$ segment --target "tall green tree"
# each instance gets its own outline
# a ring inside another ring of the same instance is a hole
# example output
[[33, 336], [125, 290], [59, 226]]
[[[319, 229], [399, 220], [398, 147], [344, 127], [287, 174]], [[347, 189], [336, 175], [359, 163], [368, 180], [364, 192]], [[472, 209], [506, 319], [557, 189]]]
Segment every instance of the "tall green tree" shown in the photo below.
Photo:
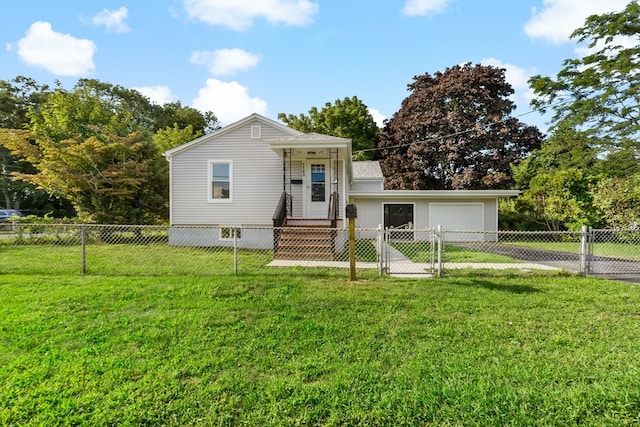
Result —
[[407, 86], [411, 94], [403, 100], [401, 107], [386, 124], [378, 139], [378, 154], [386, 181], [386, 187], [393, 189], [492, 189], [509, 187], [513, 183], [510, 166], [519, 162], [534, 149], [539, 147], [542, 136], [537, 128], [525, 124], [510, 115], [516, 107], [509, 97], [513, 92], [511, 85], [505, 80], [505, 70], [493, 66], [473, 65], [469, 63], [461, 66], [457, 65], [432, 75], [426, 74], [414, 77], [414, 81]]
[[27, 139], [31, 137], [27, 130], [29, 126], [28, 112], [42, 103], [52, 91], [47, 85], [41, 85], [31, 78], [18, 76], [10, 80], [0, 80], [0, 186], [2, 190], [3, 207], [17, 209], [40, 215], [49, 214], [60, 217], [73, 215], [73, 211], [70, 205], [61, 199], [52, 198], [47, 192], [15, 177], [15, 173], [35, 173], [35, 169], [31, 165], [12, 153], [9, 147], [9, 142], [19, 138]]
[[618, 177], [609, 177], [602, 180], [592, 187], [591, 192], [593, 199], [593, 206], [599, 213], [605, 226], [613, 228], [625, 228], [638, 227], [640, 224], [640, 173], [635, 174], [624, 178]]
[[359, 159], [373, 158], [373, 151], [379, 131], [379, 129], [367, 107], [361, 100], [354, 96], [341, 99], [336, 99], [334, 103], [327, 102], [320, 110], [313, 106], [309, 111], [309, 115], [302, 114], [296, 115], [292, 114], [278, 113], [278, 119], [292, 128], [307, 133], [314, 132], [344, 138], [350, 138], [352, 142], [352, 149]]
[[[29, 129], [29, 138], [9, 138], [6, 133], [0, 140], [0, 160], [12, 159], [22, 166], [2, 175], [3, 180], [17, 188], [26, 183], [32, 188], [71, 203], [78, 214], [86, 221], [129, 223], [151, 223], [166, 219], [168, 211], [168, 166], [162, 155], [165, 147], [183, 142], [220, 127], [213, 112], [202, 113], [190, 107], [184, 107], [178, 102], [158, 106], [137, 91], [92, 79], [81, 79], [70, 92], [58, 86], [53, 90], [44, 90], [31, 79], [20, 77], [0, 85], [0, 120], [7, 126]], [[9, 188], [4, 195], [17, 194]]]
[[18, 76], [10, 80], [0, 80], [0, 128], [11, 129], [23, 129], [28, 125], [29, 121], [27, 115], [30, 109], [35, 107], [46, 99], [51, 90], [48, 85], [41, 85], [31, 78], [22, 76]]
[[551, 135], [543, 141], [540, 148], [532, 151], [531, 155], [518, 164], [511, 166], [514, 180], [514, 186], [519, 189], [527, 189], [532, 178], [541, 173], [545, 173], [554, 170], [563, 170], [574, 168], [581, 171], [594, 173], [595, 168], [599, 161], [597, 148], [598, 142], [589, 137], [587, 133], [578, 131], [563, 124], [559, 124]]
[[161, 106], [155, 106], [154, 131], [170, 128], [184, 129], [190, 126], [193, 132], [201, 134], [208, 133], [220, 129], [220, 124], [214, 113], [210, 111], [203, 113], [192, 107], [183, 106], [180, 102], [174, 102], [172, 103], [167, 103]]
[[567, 168], [540, 172], [529, 181], [529, 187], [516, 202], [516, 206], [522, 215], [531, 219], [535, 222], [545, 226], [549, 231], [578, 230], [583, 225], [597, 225], [597, 218], [592, 207], [592, 197], [588, 190], [593, 183], [593, 178], [585, 175], [582, 171], [576, 168]]
[[133, 112], [146, 108], [146, 103], [134, 94], [119, 89], [112, 91], [112, 87], [91, 81], [82, 81], [75, 90], [70, 92], [59, 88], [49, 95], [46, 100], [28, 113], [33, 139], [19, 139], [12, 141], [11, 150], [35, 168], [35, 173], [15, 173], [18, 178], [31, 183], [53, 195], [68, 200], [82, 219], [93, 222], [142, 223], [157, 220], [165, 202], [157, 199], [151, 165], [159, 156], [152, 142], [151, 132], [146, 128], [153, 123]]
[[[640, 158], [640, 71], [640, 4], [633, 0], [620, 12], [589, 16], [583, 26], [574, 31], [571, 38], [588, 46], [590, 52], [584, 57], [565, 60], [562, 68], [555, 78], [536, 75], [529, 80], [536, 97], [531, 105], [540, 112], [553, 111], [551, 126], [557, 126], [561, 123], [588, 133], [602, 142], [601, 152], [605, 154], [632, 147], [632, 151], [626, 151], [627, 155], [632, 155], [636, 160]], [[625, 43], [621, 43], [621, 37], [625, 38]]]

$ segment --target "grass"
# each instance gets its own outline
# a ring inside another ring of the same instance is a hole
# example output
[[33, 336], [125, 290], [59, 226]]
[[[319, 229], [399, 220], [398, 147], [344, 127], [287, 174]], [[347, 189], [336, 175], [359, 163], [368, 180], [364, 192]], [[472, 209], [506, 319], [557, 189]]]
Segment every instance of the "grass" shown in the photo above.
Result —
[[[206, 248], [169, 246], [164, 243], [154, 244], [95, 244], [87, 245], [85, 266], [88, 274], [115, 275], [155, 275], [159, 276], [187, 274], [191, 275], [234, 274], [233, 248], [222, 248], [218, 247]], [[69, 245], [65, 243], [61, 245], [51, 243], [0, 245], [0, 254], [2, 261], [0, 272], [27, 274], [82, 274], [82, 248], [79, 244]], [[273, 260], [272, 250], [260, 250], [238, 249], [238, 272], [265, 272], [268, 263]], [[356, 261], [361, 262], [377, 262], [377, 250], [370, 240], [356, 240]], [[337, 257], [339, 261], [349, 261], [348, 248]]]
[[[355, 257], [358, 262], [376, 262], [378, 258], [375, 244], [371, 240], [363, 239], [356, 239], [355, 242]], [[345, 245], [345, 249], [338, 255], [337, 260], [340, 261], [349, 261], [349, 249], [348, 245]]]
[[236, 276], [91, 276], [0, 273], [0, 384], [0, 425], [248, 425], [271, 426], [318, 425], [338, 426], [405, 425], [638, 425], [640, 421], [640, 307], [640, 287], [629, 284], [561, 275], [529, 276], [500, 273], [453, 276], [437, 280], [374, 279], [351, 282], [336, 274], [283, 270], [283, 275], [247, 274]]
[[[457, 246], [448, 244], [444, 246], [443, 254], [445, 262], [454, 263], [517, 263], [521, 261], [505, 256]], [[427, 263], [431, 261], [430, 242], [393, 242], [390, 244], [414, 262]]]
[[[193, 275], [234, 274], [233, 248], [207, 248], [167, 246], [166, 244], [93, 244], [86, 247], [86, 271], [90, 274], [115, 275], [156, 275], [160, 276], [189, 274]], [[31, 274], [82, 274], [82, 249], [80, 245], [28, 244], [24, 245], [0, 246], [3, 263], [0, 267], [0, 272]], [[264, 251], [243, 249], [238, 252], [238, 271], [263, 271], [266, 264], [273, 259], [272, 251]]]

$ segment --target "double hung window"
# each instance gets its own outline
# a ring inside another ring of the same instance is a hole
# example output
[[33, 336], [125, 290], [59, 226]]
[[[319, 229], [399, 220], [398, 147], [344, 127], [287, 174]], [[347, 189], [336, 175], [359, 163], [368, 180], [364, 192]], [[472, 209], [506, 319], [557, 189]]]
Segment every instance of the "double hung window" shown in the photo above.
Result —
[[232, 201], [232, 161], [210, 161], [209, 166], [209, 174], [210, 178], [209, 185], [209, 201], [225, 201], [229, 202]]

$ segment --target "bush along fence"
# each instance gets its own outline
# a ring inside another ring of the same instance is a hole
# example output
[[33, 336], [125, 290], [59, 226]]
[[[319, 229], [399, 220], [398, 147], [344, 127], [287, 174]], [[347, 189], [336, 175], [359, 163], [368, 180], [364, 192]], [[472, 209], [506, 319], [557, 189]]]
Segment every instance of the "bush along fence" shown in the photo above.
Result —
[[[344, 269], [347, 276], [350, 265], [348, 229], [288, 227], [146, 226], [42, 224], [3, 223], [0, 227], [1, 273], [125, 275], [208, 275], [256, 273], [282, 274], [287, 267], [310, 272], [319, 269]], [[579, 232], [505, 231], [480, 231], [408, 228], [387, 229], [356, 228], [354, 247], [357, 271], [382, 276], [386, 274], [411, 277], [438, 276], [460, 269], [475, 269], [556, 270], [585, 275], [640, 275], [640, 229], [610, 230], [584, 228]]]

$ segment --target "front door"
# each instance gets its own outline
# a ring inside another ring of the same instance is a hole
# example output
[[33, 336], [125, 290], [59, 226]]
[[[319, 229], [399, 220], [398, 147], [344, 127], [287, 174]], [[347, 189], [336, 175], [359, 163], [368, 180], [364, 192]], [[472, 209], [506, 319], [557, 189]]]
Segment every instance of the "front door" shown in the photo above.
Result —
[[[413, 239], [414, 209], [414, 204], [384, 204], [384, 225], [385, 229], [401, 229], [394, 231], [390, 231], [390, 237], [393, 239]], [[411, 231], [401, 231], [404, 229], [408, 229]]]
[[327, 218], [329, 201], [329, 189], [330, 185], [329, 176], [329, 162], [326, 160], [308, 160], [306, 163], [305, 178], [305, 191], [304, 216], [307, 218]]

